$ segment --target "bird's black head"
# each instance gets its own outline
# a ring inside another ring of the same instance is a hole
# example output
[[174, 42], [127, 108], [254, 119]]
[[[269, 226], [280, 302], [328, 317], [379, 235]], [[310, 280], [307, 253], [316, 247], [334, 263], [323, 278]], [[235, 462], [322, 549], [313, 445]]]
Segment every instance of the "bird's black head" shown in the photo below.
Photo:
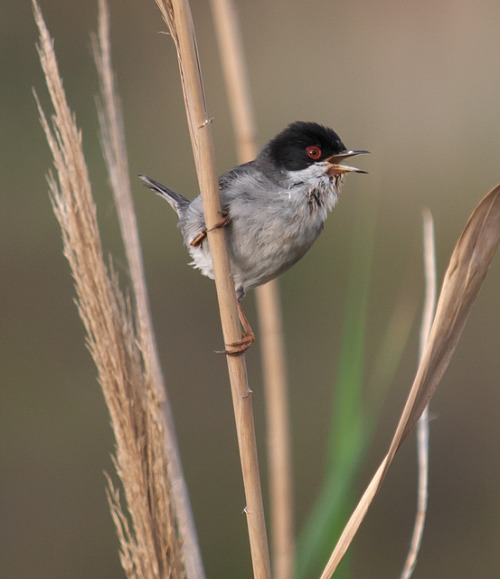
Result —
[[314, 163], [323, 161], [346, 150], [339, 136], [331, 129], [314, 122], [304, 122], [298, 121], [291, 124], [266, 145], [259, 156], [263, 157], [275, 167], [280, 170], [291, 171], [296, 171], [305, 169]]

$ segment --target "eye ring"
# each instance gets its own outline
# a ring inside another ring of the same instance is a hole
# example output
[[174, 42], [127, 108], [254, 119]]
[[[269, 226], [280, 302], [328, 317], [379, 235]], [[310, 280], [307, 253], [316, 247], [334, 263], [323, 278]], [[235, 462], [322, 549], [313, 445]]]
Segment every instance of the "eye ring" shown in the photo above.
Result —
[[308, 157], [315, 161], [320, 159], [322, 154], [321, 148], [318, 146], [308, 146], [306, 149], [306, 153]]

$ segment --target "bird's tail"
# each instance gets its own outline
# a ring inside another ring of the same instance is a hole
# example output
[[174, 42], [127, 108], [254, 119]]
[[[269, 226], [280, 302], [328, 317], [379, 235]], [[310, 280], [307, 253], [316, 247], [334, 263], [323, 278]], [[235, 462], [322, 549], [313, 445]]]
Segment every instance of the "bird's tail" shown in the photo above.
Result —
[[156, 181], [140, 173], [139, 177], [148, 188], [152, 190], [161, 197], [167, 201], [180, 217], [185, 209], [189, 206], [190, 200], [172, 190]]

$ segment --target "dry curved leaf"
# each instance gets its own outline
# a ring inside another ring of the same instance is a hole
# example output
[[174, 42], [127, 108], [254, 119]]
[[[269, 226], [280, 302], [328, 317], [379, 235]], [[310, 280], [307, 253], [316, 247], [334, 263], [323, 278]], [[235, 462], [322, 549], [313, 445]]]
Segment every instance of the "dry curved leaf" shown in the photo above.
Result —
[[485, 278], [500, 240], [500, 184], [487, 194], [476, 208], [469, 219], [463, 232], [456, 245], [445, 275], [430, 335], [413, 384], [388, 451], [349, 520], [320, 578], [327, 579], [331, 577], [342, 559], [364, 518], [382, 482], [395, 454], [417, 422], [421, 414], [433, 395], [449, 363], [458, 343], [473, 303]]

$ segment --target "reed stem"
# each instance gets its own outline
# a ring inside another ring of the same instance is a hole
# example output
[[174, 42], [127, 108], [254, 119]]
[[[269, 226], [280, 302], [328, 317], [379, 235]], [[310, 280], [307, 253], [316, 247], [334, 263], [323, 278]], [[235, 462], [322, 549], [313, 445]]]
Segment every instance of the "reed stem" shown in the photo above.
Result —
[[[184, 98], [195, 162], [203, 205], [213, 266], [223, 334], [225, 345], [240, 341], [241, 336], [234, 283], [231, 271], [224, 229], [213, 227], [221, 220], [222, 210], [215, 166], [215, 158], [211, 130], [211, 123], [206, 109], [194, 27], [189, 2], [185, 0], [156, 0], [176, 46]], [[226, 356], [228, 367], [246, 500], [247, 520], [254, 576], [262, 579], [270, 577], [270, 564], [259, 471], [252, 402], [252, 392], [248, 384], [245, 356]]]
[[[413, 573], [416, 564], [424, 529], [427, 509], [428, 495], [429, 449], [429, 405], [423, 412], [417, 424], [418, 489], [417, 494], [417, 506], [413, 532], [407, 557], [401, 575], [401, 579], [410, 579]], [[425, 295], [420, 336], [419, 359], [422, 358], [429, 335], [434, 314], [436, 298], [436, 264], [433, 219], [429, 210], [424, 210], [423, 215], [424, 269], [425, 277]]]
[[[259, 322], [263, 379], [266, 401], [268, 455], [273, 577], [277, 579], [291, 579], [293, 575], [295, 550], [294, 525], [293, 487], [287, 382], [284, 340], [278, 280], [273, 280], [256, 289], [256, 299]], [[234, 131], [238, 160], [242, 163], [253, 160], [258, 152], [255, 139], [256, 129], [251, 100], [242, 39], [234, 3], [229, 0], [212, 0], [212, 7]]]

